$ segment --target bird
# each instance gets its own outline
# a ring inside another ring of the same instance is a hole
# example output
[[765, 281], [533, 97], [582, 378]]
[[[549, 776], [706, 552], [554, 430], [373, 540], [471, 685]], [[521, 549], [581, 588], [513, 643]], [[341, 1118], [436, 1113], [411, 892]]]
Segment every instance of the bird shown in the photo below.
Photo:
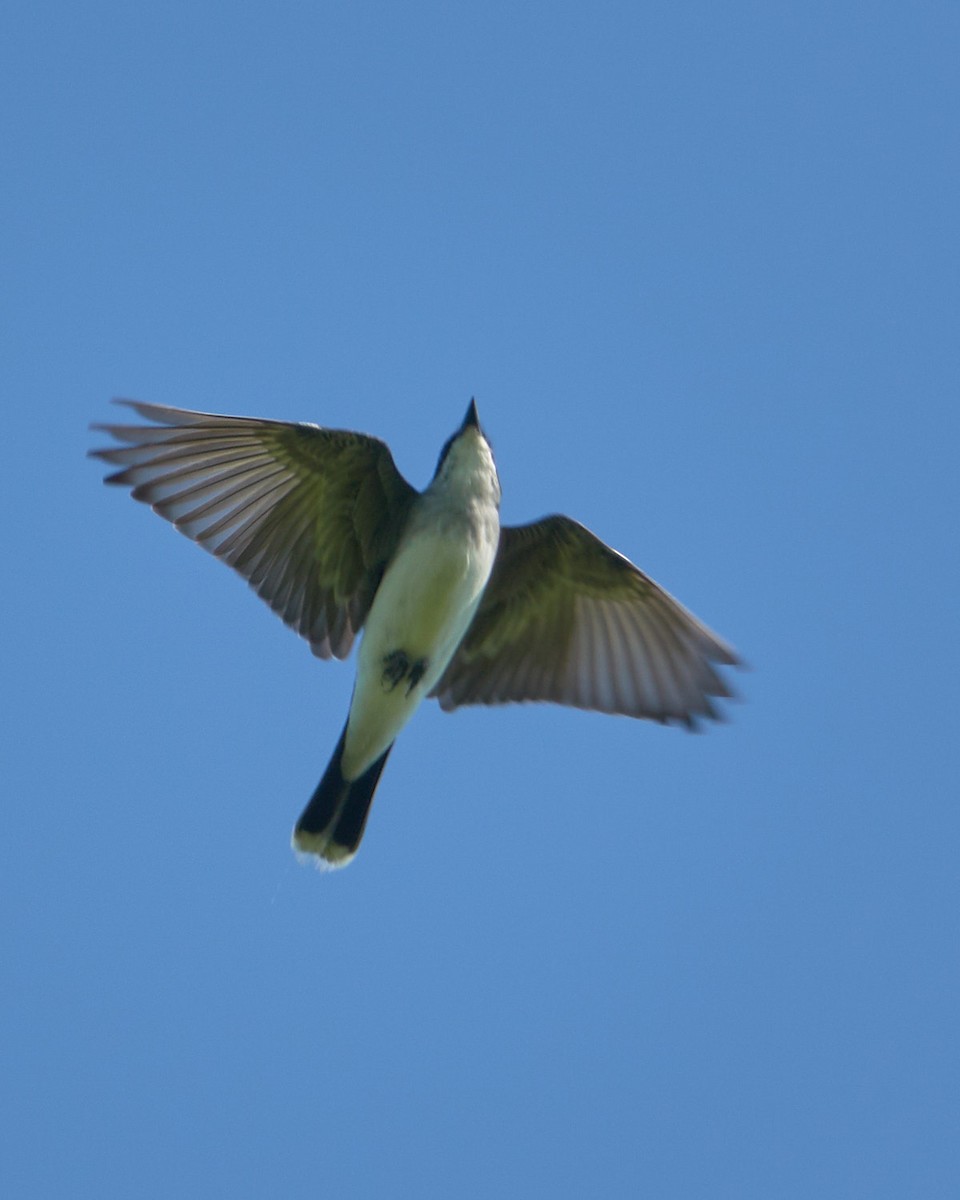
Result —
[[574, 519], [557, 513], [517, 527], [500, 525], [501, 487], [492, 451], [473, 398], [463, 420], [442, 448], [432, 480], [421, 493], [401, 475], [386, 444], [374, 436], [307, 423], [214, 414], [131, 400], [116, 400], [149, 424], [98, 423], [91, 427], [112, 437], [113, 445], [89, 453], [114, 468], [104, 482], [121, 486], [245, 578], [257, 594], [324, 659], [346, 659], [362, 629], [355, 683], [347, 718], [328, 766], [293, 830], [293, 848], [322, 867], [344, 867], [357, 853], [377, 786], [395, 739], [424, 699], [434, 697], [445, 712], [463, 706], [542, 701], [696, 728], [701, 719], [722, 719], [714, 700], [734, 695], [718, 667], [743, 665], [736, 651], [627, 559]]

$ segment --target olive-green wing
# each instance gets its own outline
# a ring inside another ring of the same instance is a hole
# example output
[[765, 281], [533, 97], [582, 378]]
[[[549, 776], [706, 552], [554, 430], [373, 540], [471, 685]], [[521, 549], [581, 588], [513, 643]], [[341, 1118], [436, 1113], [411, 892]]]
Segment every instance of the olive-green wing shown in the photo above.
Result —
[[123, 445], [91, 453], [118, 468], [105, 481], [130, 487], [134, 498], [148, 504], [185, 534], [238, 571], [289, 626], [308, 639], [315, 655], [345, 657], [364, 622], [387, 560], [394, 550], [416, 492], [401, 476], [385, 443], [365, 435], [304, 424], [216, 415], [129, 401], [121, 401], [154, 425], [97, 424]]
[[446, 711], [467, 704], [496, 704], [514, 701], [544, 701], [694, 727], [697, 717], [718, 718], [710, 697], [732, 695], [713, 664], [738, 665], [735, 652], [635, 566], [578, 523], [564, 516], [551, 516], [525, 526], [503, 528], [492, 576], [472, 625], [433, 693]]

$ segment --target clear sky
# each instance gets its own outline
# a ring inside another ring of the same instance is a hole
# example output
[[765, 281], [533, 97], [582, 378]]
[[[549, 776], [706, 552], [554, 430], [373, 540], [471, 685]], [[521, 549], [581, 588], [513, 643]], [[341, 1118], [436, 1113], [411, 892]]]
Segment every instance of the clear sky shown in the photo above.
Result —
[[[934, 1198], [960, 1195], [960, 831], [957, 724], [960, 392], [960, 11], [955, 3], [627, 3], [75, 4], [13, 1], [0, 30], [4, 570], [0, 883], [0, 1194], [21, 1197], [140, 1196]], [[384, 437], [408, 479], [421, 487], [473, 394], [496, 450], [508, 523], [566, 511], [634, 560], [745, 654], [741, 701], [703, 735], [549, 707], [420, 711], [390, 757], [359, 857], [346, 871], [324, 875], [295, 860], [289, 832], [335, 746], [350, 696], [353, 664], [321, 663], [232, 573], [101, 479], [88, 422], [111, 419], [111, 396], [359, 429]]]

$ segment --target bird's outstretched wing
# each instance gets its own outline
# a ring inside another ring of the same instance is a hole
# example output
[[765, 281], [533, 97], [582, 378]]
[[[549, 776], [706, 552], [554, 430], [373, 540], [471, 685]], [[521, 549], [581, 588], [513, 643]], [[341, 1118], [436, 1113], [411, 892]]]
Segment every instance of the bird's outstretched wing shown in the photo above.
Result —
[[732, 695], [713, 664], [738, 665], [737, 654], [647, 576], [576, 521], [555, 515], [524, 526], [503, 528], [492, 575], [472, 625], [433, 692], [445, 711], [467, 704], [495, 704], [516, 701], [550, 701], [586, 709], [695, 726], [697, 717], [719, 717], [710, 697]]
[[369, 436], [305, 424], [216, 415], [130, 401], [120, 401], [154, 425], [96, 424], [123, 445], [90, 453], [119, 468], [105, 481], [130, 487], [134, 498], [146, 503], [183, 533], [238, 571], [285, 622], [308, 640], [315, 655], [345, 657], [366, 617], [385, 565], [395, 548], [416, 491], [400, 474], [385, 443]]

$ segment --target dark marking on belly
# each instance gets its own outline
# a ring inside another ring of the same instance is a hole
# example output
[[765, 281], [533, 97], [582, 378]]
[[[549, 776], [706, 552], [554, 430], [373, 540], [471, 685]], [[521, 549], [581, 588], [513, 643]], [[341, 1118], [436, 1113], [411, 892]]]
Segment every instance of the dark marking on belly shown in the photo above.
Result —
[[382, 685], [385, 691], [392, 692], [404, 679], [408, 680], [406, 691], [408, 696], [421, 680], [427, 668], [428, 659], [422, 658], [412, 662], [405, 651], [399, 649], [389, 652], [383, 659], [383, 670], [381, 678]]

